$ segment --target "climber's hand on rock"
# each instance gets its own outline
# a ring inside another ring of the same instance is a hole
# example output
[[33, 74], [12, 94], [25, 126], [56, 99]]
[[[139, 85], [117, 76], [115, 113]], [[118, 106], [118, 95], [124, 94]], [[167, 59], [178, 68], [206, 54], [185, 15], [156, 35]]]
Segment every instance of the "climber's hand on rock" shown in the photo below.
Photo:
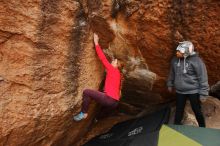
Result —
[[99, 39], [98, 35], [95, 33], [94, 34], [94, 41], [95, 45], [98, 45]]

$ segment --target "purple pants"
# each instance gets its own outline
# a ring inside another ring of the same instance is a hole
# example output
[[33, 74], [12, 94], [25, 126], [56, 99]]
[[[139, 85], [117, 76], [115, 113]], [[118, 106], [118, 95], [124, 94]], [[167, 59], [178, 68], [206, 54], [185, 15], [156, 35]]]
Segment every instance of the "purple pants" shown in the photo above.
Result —
[[92, 99], [99, 103], [100, 104], [104, 106], [106, 106], [112, 108], [116, 108], [117, 104], [118, 106], [118, 101], [109, 96], [102, 92], [89, 89], [85, 89], [83, 92], [83, 100], [82, 107], [81, 111], [84, 113], [87, 113], [88, 111], [89, 105]]

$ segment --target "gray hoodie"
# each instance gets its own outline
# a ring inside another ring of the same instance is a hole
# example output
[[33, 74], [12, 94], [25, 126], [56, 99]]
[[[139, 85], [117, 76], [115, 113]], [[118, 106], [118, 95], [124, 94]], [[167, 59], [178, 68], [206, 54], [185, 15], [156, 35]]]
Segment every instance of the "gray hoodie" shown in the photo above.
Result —
[[198, 55], [198, 54], [194, 52], [193, 54], [186, 57], [182, 59], [180, 59], [176, 57], [173, 58], [171, 62], [171, 66], [170, 73], [168, 78], [167, 85], [169, 87], [175, 87], [177, 93], [184, 94], [192, 94], [199, 93], [200, 95], [207, 96], [208, 94], [209, 87], [208, 82], [207, 71], [205, 65]]

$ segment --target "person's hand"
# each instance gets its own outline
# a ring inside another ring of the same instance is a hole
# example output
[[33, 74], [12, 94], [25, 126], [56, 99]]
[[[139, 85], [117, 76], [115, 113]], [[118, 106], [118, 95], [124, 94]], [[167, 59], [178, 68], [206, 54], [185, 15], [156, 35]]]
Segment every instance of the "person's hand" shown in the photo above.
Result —
[[95, 33], [94, 34], [94, 41], [95, 45], [98, 45], [99, 39], [98, 35]]
[[200, 97], [199, 97], [201, 102], [205, 102], [206, 101], [208, 96], [200, 95]]
[[168, 90], [171, 94], [172, 90], [172, 87], [168, 87]]

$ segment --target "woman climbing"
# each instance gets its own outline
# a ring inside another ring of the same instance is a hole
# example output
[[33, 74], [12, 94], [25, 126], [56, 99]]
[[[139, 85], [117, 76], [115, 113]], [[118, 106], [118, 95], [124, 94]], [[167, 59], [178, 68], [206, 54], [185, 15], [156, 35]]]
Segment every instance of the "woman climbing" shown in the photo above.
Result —
[[92, 99], [104, 106], [114, 108], [118, 105], [118, 102], [120, 98], [120, 91], [121, 75], [119, 70], [122, 66], [122, 65], [117, 59], [113, 59], [110, 65], [100, 46], [99, 45], [99, 39], [98, 35], [94, 33], [94, 42], [96, 50], [96, 52], [99, 58], [104, 66], [106, 70], [106, 76], [104, 88], [104, 92], [96, 91], [97, 90], [85, 89], [83, 92], [83, 100], [82, 105], [81, 112], [73, 117], [73, 118], [75, 121], [79, 121], [86, 118], [88, 115], [88, 110], [90, 103]]

